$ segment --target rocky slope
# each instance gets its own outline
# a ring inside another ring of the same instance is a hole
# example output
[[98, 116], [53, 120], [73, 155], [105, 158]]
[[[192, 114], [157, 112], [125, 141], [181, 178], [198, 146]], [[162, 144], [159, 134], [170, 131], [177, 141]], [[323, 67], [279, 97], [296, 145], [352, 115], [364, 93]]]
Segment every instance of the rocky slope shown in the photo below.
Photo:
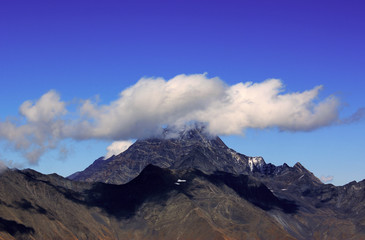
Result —
[[32, 170], [7, 170], [0, 175], [0, 239], [181, 239], [336, 239], [365, 239], [365, 180], [338, 187], [322, 183], [310, 172], [299, 163], [291, 167], [285, 164], [278, 166], [268, 164], [260, 157], [249, 157], [231, 150], [217, 137], [207, 136], [201, 128], [179, 133], [178, 138], [170, 138], [168, 131], [163, 138], [139, 140], [123, 153], [106, 160], [99, 159], [84, 171], [69, 176], [77, 182], [55, 175], [44, 175]]
[[237, 177], [223, 173], [215, 175], [207, 175], [197, 170], [176, 171], [166, 170], [149, 165], [137, 178], [124, 185], [115, 185], [99, 183], [94, 184], [75, 182], [53, 175], [48, 176], [29, 170], [20, 171], [14, 170], [8, 170], [0, 176], [1, 201], [0, 210], [0, 239], [244, 239], [248, 238], [261, 239], [293, 239], [278, 222], [267, 213], [268, 209], [293, 212], [297, 207], [291, 203], [274, 196], [271, 191], [245, 176]]
[[179, 170], [170, 170], [148, 165], [137, 178], [124, 185], [116, 185], [100, 183], [85, 183], [71, 181], [56, 175], [43, 175], [31, 170], [8, 170], [0, 176], [0, 239], [365, 239], [365, 216], [364, 205], [365, 181], [358, 183], [351, 183], [342, 187], [335, 187], [331, 185], [323, 185], [312, 192], [304, 191], [302, 195], [306, 202], [296, 199], [288, 199], [289, 196], [272, 190], [254, 176], [238, 175], [218, 171], [209, 175], [195, 169]]
[[323, 184], [319, 187], [312, 190], [304, 190], [299, 198], [295, 193], [288, 194], [284, 191], [272, 190], [262, 181], [253, 176], [218, 172], [208, 175], [197, 169], [170, 170], [148, 165], [137, 178], [123, 185], [75, 182], [56, 175], [43, 175], [32, 170], [8, 170], [0, 176], [0, 239], [223, 239], [365, 239], [365, 181], [358, 183], [353, 182], [341, 187]]
[[[275, 166], [272, 164], [266, 164], [262, 157], [251, 157], [238, 153], [232, 149], [228, 148], [219, 137], [208, 136], [202, 127], [179, 132], [173, 139], [168, 132], [158, 138], [142, 140], [139, 140], [123, 153], [105, 160], [102, 158], [97, 159], [95, 162], [83, 171], [73, 174], [67, 178], [73, 180], [91, 182], [100, 182], [118, 184], [126, 183], [134, 178], [149, 164], [153, 164], [162, 168], [179, 169], [195, 168], [207, 173], [212, 173], [216, 171], [222, 171], [235, 174], [244, 174], [274, 176], [291, 169], [285, 164], [281, 166]], [[307, 175], [315, 182], [320, 183], [320, 181], [310, 172], [303, 168]]]

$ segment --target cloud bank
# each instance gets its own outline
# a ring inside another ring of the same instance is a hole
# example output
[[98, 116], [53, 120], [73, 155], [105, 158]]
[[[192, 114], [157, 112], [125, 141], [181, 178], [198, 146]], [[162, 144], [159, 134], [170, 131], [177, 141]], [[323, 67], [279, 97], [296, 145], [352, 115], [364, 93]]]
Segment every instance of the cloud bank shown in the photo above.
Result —
[[[283, 131], [310, 131], [334, 124], [339, 122], [339, 100], [333, 96], [322, 99], [317, 99], [322, 86], [317, 86], [312, 89], [301, 92], [294, 92], [286, 93], [282, 82], [277, 79], [271, 79], [258, 83], [249, 82], [232, 85], [228, 85], [217, 77], [208, 78], [206, 74], [196, 74], [194, 75], [179, 75], [169, 80], [161, 78], [142, 78], [134, 85], [122, 91], [118, 98], [108, 104], [102, 105], [89, 99], [83, 100], [75, 112], [67, 111], [67, 105], [54, 90], [49, 91], [36, 101], [26, 101], [20, 106], [19, 111], [21, 116], [15, 119], [0, 121], [0, 138], [6, 141], [16, 149], [22, 152], [31, 164], [35, 164], [46, 150], [56, 148], [60, 140], [67, 139], [81, 140], [92, 139], [100, 139], [117, 141], [155, 136], [161, 133], [165, 126], [180, 127], [193, 122], [204, 123], [210, 134], [220, 135], [243, 134], [245, 129], [250, 128], [264, 129], [269, 128], [277, 128]], [[108, 149], [111, 153], [121, 145], [116, 145]], [[362, 111], [352, 118], [362, 117]]]

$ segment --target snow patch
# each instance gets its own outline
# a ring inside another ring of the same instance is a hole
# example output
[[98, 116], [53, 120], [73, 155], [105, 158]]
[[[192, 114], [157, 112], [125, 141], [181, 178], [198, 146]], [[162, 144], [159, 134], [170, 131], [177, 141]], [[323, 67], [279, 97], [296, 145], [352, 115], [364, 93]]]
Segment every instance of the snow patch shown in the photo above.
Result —
[[228, 149], [228, 151], [231, 155], [236, 161], [236, 162], [240, 162], [241, 161], [241, 157], [234, 151], [230, 149]]
[[252, 172], [254, 168], [254, 166], [259, 169], [261, 170], [262, 167], [265, 163], [262, 157], [250, 157], [248, 158], [248, 162], [251, 172]]
[[173, 184], [177, 185], [181, 185], [181, 183], [186, 183], [186, 180], [184, 179], [179, 179]]

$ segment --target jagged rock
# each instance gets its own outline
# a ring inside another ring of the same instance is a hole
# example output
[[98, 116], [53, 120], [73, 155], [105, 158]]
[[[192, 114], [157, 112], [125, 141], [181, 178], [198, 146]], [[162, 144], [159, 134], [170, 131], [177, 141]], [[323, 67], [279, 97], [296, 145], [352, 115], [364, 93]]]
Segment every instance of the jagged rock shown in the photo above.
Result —
[[[163, 168], [176, 169], [182, 169], [193, 168], [198, 169], [206, 173], [212, 173], [216, 171], [222, 171], [235, 174], [251, 174], [276, 175], [285, 171], [289, 167], [285, 164], [282, 166], [275, 166], [272, 164], [266, 164], [262, 157], [251, 157], [238, 153], [232, 149], [228, 148], [219, 137], [206, 134], [203, 128], [195, 128], [172, 134], [167, 131], [162, 136], [151, 139], [138, 140], [124, 152], [118, 155], [105, 160], [99, 158], [91, 165], [83, 171], [73, 174], [67, 178], [79, 181], [112, 183], [115, 184], [123, 184], [135, 178], [149, 163]], [[303, 171], [309, 172], [303, 166]]]

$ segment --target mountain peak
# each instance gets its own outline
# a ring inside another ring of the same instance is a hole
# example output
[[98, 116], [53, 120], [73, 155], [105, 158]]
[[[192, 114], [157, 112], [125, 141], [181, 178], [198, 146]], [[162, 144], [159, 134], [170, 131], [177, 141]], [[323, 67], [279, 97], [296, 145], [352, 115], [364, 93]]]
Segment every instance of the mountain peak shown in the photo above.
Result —
[[304, 166], [299, 162], [297, 162], [293, 167], [301, 171], [302, 170], [306, 170]]
[[[125, 151], [118, 155], [105, 160], [98, 160], [83, 171], [74, 174], [68, 177], [73, 180], [119, 184], [126, 183], [135, 178], [147, 165], [152, 164], [159, 167], [178, 170], [194, 168], [208, 174], [211, 174], [217, 171], [221, 171], [234, 174], [244, 174], [262, 176], [282, 175], [287, 171], [293, 171], [287, 165], [277, 166], [271, 164], [267, 164], [262, 157], [251, 157], [241, 154], [226, 146], [222, 140], [217, 136], [213, 136], [207, 131], [204, 125], [179, 128], [166, 128], [161, 136], [148, 139], [144, 139], [138, 140]], [[299, 162], [293, 168], [295, 175], [307, 173], [308, 177], [310, 172], [303, 167]]]
[[[196, 168], [206, 173], [212, 173], [216, 171], [223, 171], [235, 174], [246, 173], [251, 170], [248, 164], [248, 157], [242, 154], [237, 153], [233, 150], [228, 148], [219, 137], [210, 135], [204, 126], [196, 126], [191, 128], [177, 129], [166, 128], [162, 137], [138, 140], [124, 152], [105, 161], [96, 161], [90, 167], [79, 173], [70, 176], [70, 179], [86, 181], [98, 181], [117, 184], [125, 183], [131, 180], [139, 174], [149, 163], [163, 168], [178, 169]], [[264, 162], [262, 158], [260, 159], [252, 159], [252, 167], [256, 172]]]

